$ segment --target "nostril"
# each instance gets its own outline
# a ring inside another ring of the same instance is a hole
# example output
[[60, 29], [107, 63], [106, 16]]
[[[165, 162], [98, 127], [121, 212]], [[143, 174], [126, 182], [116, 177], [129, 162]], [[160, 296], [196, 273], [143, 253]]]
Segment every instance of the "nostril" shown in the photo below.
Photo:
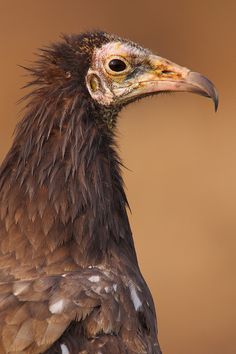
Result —
[[163, 69], [162, 74], [173, 74], [173, 71], [169, 70], [164, 70]]

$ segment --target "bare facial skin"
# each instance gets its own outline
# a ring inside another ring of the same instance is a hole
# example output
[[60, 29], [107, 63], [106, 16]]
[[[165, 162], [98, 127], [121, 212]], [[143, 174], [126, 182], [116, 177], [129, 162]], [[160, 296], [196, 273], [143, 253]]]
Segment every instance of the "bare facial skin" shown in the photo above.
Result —
[[140, 47], [132, 45], [128, 43], [115, 42], [111, 42], [96, 50], [93, 57], [92, 65], [88, 71], [86, 78], [87, 87], [93, 99], [106, 106], [119, 103], [124, 104], [136, 98], [165, 91], [172, 91], [193, 92], [210, 98], [214, 101], [215, 109], [217, 111], [218, 101], [218, 97], [217, 92], [214, 86], [207, 78], [200, 74], [178, 65], [168, 60], [153, 54], [149, 51]]

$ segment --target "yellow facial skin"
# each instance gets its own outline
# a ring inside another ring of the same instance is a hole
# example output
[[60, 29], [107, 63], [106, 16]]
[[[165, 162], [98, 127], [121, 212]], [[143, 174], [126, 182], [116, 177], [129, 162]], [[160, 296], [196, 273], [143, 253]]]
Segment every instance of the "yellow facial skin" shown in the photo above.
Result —
[[[86, 79], [88, 90], [93, 98], [103, 105], [120, 104], [124, 104], [136, 98], [155, 93], [166, 91], [184, 91], [197, 93], [213, 99], [215, 103], [215, 108], [217, 108], [218, 98], [216, 90], [211, 82], [201, 74], [192, 72], [188, 69], [180, 66], [164, 58], [154, 55], [150, 51], [125, 42], [111, 42], [96, 50], [94, 54], [91, 67], [88, 72]], [[125, 64], [125, 69], [121, 71], [117, 72], [113, 70], [109, 67], [109, 62], [114, 59], [122, 60]], [[96, 87], [92, 82], [96, 81]]]

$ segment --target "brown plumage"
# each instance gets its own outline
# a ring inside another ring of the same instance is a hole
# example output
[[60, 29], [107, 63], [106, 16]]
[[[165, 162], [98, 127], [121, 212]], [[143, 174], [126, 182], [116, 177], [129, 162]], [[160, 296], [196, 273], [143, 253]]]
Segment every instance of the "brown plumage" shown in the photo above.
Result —
[[[124, 105], [136, 99], [136, 96], [114, 93], [124, 81], [135, 80], [144, 71], [141, 65], [148, 65], [149, 71], [152, 66], [144, 60], [151, 53], [132, 43], [102, 32], [63, 37], [63, 41], [41, 51], [35, 67], [29, 70], [33, 78], [29, 85], [35, 88], [28, 96], [25, 116], [18, 126], [13, 144], [1, 167], [0, 174], [0, 353], [23, 354], [51, 353], [74, 354], [122, 354], [161, 353], [157, 338], [156, 318], [152, 297], [139, 269], [126, 210], [127, 203], [120, 171], [121, 163], [115, 148], [115, 129], [117, 114]], [[111, 73], [99, 71], [99, 49], [109, 48], [110, 43], [121, 43], [125, 48], [122, 55], [129, 50], [137, 68], [127, 71], [127, 76], [117, 76], [120, 62], [113, 62], [110, 66], [115, 68], [114, 81]], [[210, 91], [205, 88], [205, 95], [214, 95]], [[145, 90], [143, 96], [153, 92]], [[140, 56], [140, 64], [136, 63]]]

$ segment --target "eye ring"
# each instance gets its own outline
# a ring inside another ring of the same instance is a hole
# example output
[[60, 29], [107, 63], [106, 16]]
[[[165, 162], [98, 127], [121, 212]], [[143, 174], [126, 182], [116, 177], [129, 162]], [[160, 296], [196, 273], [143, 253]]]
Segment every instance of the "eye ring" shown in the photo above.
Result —
[[108, 73], [112, 75], [122, 75], [127, 72], [130, 71], [130, 65], [128, 61], [124, 58], [120, 56], [112, 56], [108, 58], [105, 64], [105, 68]]

